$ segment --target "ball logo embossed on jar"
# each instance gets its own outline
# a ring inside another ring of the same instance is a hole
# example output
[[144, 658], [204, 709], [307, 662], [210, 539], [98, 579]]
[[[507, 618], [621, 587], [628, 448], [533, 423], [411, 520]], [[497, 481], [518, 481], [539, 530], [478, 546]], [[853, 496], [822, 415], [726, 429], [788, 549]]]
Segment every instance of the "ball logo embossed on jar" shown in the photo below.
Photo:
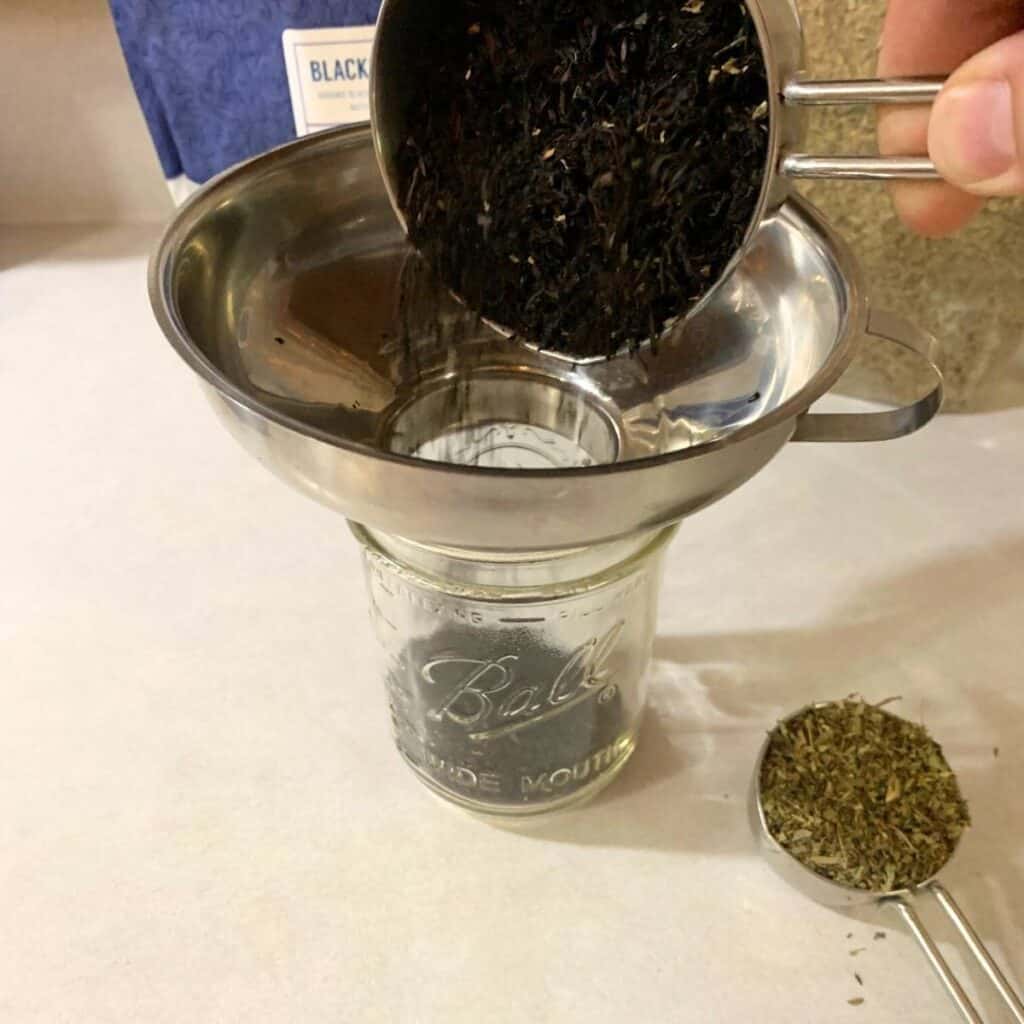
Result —
[[550, 682], [543, 681], [518, 684], [515, 669], [519, 656], [508, 654], [489, 660], [464, 658], [456, 656], [436, 658], [423, 665], [419, 673], [426, 683], [449, 693], [443, 703], [427, 713], [427, 717], [436, 722], [448, 721], [465, 728], [471, 740], [483, 741], [518, 732], [557, 716], [592, 698], [603, 704], [615, 695], [616, 685], [609, 681], [608, 660], [625, 626], [621, 620], [603, 634], [589, 640], [575, 650]]

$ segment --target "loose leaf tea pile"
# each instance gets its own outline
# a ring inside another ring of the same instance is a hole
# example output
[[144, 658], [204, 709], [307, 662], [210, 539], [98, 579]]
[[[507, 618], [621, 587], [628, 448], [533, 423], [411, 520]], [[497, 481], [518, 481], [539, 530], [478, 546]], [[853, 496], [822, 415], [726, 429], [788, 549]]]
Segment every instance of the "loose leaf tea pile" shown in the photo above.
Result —
[[968, 808], [939, 745], [930, 738], [924, 728], [856, 699], [814, 707], [775, 727], [762, 764], [760, 780], [761, 801], [769, 831], [784, 849], [817, 873], [841, 884], [878, 893], [916, 886], [930, 879], [948, 861], [969, 821]]
[[741, 0], [466, 0], [445, 24], [439, 45], [423, 48], [423, 64], [411, 72], [424, 86], [408, 114], [412, 133], [398, 155], [399, 197], [413, 241], [449, 287], [479, 313], [544, 348], [582, 356], [607, 355], [657, 336], [710, 289], [741, 245], [757, 205], [765, 171], [768, 136], [768, 90], [756, 30]]

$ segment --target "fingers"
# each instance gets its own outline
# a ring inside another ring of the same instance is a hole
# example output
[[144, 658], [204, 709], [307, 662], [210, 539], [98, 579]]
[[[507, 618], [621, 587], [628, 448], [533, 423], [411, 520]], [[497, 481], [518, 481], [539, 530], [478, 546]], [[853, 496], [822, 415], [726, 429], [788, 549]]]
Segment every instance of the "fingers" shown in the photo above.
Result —
[[[890, 184], [890, 191], [897, 213], [904, 224], [914, 232], [929, 237], [940, 237], [956, 232], [975, 216], [983, 204], [983, 200], [945, 183], [897, 183]], [[879, 134], [880, 152], [886, 155], [918, 155], [928, 153], [928, 139], [930, 110], [919, 108], [899, 108], [880, 113]]]
[[[947, 74], [986, 47], [1024, 27], [1024, 0], [890, 0], [880, 49], [879, 74], [883, 76], [907, 76]], [[969, 221], [979, 210], [984, 200], [960, 188], [944, 183], [911, 184], [898, 182], [890, 187], [898, 214], [910, 229], [930, 237], [953, 233]], [[919, 155], [929, 152], [929, 126], [931, 111], [925, 107], [894, 107], [879, 111], [879, 148], [884, 155]]]
[[1024, 193], [1024, 31], [995, 44], [972, 58], [955, 73], [935, 104], [929, 127], [929, 151], [942, 176], [967, 192], [980, 196], [1004, 196]]

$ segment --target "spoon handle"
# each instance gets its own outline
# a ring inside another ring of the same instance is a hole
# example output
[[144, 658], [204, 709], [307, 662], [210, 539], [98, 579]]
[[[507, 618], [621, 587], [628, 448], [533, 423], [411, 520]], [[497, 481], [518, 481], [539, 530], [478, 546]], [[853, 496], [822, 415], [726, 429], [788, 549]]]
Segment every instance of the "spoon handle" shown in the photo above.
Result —
[[835, 80], [816, 80], [800, 77], [796, 77], [787, 82], [783, 90], [784, 103], [802, 106], [826, 106], [904, 104], [932, 104], [941, 91], [946, 79], [941, 77]]
[[952, 922], [978, 963], [999, 993], [1017, 1024], [1024, 1024], [1024, 1005], [995, 961], [949, 892], [936, 880], [926, 886]]
[[[944, 78], [879, 79], [819, 81], [797, 76], [787, 82], [782, 89], [783, 104], [804, 107], [905, 104], [932, 104], [944, 85]], [[838, 156], [801, 153], [783, 153], [779, 166], [782, 175], [796, 179], [861, 180], [941, 180], [932, 160], [923, 156]]]
[[901, 917], [915, 938], [929, 963], [960, 1012], [966, 1024], [984, 1024], [984, 1020], [977, 1011], [910, 903], [904, 896], [895, 896], [882, 900], [883, 905], [892, 907]]

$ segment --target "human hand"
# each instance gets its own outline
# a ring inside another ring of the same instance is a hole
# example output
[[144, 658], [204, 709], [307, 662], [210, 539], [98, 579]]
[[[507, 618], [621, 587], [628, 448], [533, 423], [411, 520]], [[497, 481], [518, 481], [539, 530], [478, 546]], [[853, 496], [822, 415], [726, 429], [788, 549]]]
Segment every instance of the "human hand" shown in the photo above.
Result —
[[883, 156], [929, 152], [945, 183], [893, 183], [891, 191], [899, 216], [910, 229], [935, 238], [957, 231], [977, 214], [987, 197], [1024, 194], [1024, 0], [889, 0], [879, 57], [879, 75], [884, 77], [953, 74], [932, 108], [882, 108], [879, 121], [879, 145]]

